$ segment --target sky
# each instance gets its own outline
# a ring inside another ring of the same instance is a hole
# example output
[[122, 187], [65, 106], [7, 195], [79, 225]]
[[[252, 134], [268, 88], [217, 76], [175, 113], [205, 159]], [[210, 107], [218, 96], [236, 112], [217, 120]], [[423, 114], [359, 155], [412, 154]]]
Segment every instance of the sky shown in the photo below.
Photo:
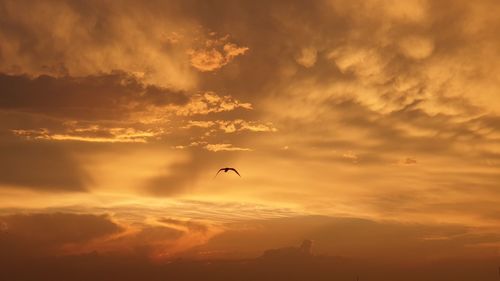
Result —
[[[422, 266], [421, 272], [436, 273], [434, 266], [443, 263], [441, 280], [476, 280], [470, 276], [483, 276], [483, 280], [497, 280], [500, 261], [500, 51], [500, 4], [495, 0], [465, 1], [386, 0], [248, 1], [211, 0], [159, 1], [48, 1], [0, 0], [0, 249], [0, 263], [36, 268], [32, 260], [55, 259], [47, 268], [90, 259], [89, 269], [101, 268], [103, 263], [118, 264], [141, 271], [181, 272], [176, 266], [162, 268], [174, 260], [185, 259], [201, 276], [213, 274], [229, 266], [252, 272], [254, 267], [267, 271], [275, 267], [258, 259], [286, 259], [287, 253], [301, 253], [296, 261], [314, 273], [311, 278], [321, 280], [330, 273], [314, 267], [324, 263], [343, 264], [332, 257], [373, 264], [373, 280], [387, 272], [386, 264], [399, 264], [401, 273]], [[207, 274], [203, 261], [252, 261], [251, 265], [217, 264]], [[221, 167], [236, 167], [242, 176], [229, 172], [213, 177]], [[313, 241], [312, 251], [302, 252], [302, 240]], [[453, 270], [468, 265], [460, 275]], [[278, 254], [267, 257], [270, 249]]]

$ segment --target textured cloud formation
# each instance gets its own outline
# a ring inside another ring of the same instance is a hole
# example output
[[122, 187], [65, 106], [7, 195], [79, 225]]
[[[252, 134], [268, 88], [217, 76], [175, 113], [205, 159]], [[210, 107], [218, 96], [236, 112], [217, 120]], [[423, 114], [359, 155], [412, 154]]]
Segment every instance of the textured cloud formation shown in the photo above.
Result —
[[[98, 252], [104, 254], [139, 257], [148, 260], [167, 260], [195, 246], [205, 243], [216, 231], [211, 224], [204, 223], [193, 220], [184, 220], [169, 218], [152, 218], [149, 222], [131, 220], [126, 218], [117, 223], [116, 218], [112, 219], [107, 215], [76, 214], [56, 212], [58, 213], [36, 213], [1, 215], [0, 220], [2, 227], [0, 231], [0, 244], [15, 258], [27, 258], [36, 257], [41, 258]], [[4, 261], [8, 257], [7, 252], [1, 252], [0, 260]]]
[[196, 49], [191, 49], [187, 52], [190, 56], [190, 61], [192, 66], [199, 70], [203, 72], [207, 72], [216, 70], [222, 67], [227, 64], [236, 57], [244, 54], [248, 51], [248, 47], [240, 47], [235, 44], [228, 42], [230, 36], [225, 36], [221, 38], [208, 39], [205, 43], [203, 47]]
[[182, 93], [151, 85], [145, 85], [136, 78], [121, 72], [97, 76], [75, 77], [65, 77], [57, 78], [49, 76], [40, 76], [32, 79], [26, 76], [0, 75], [0, 86], [3, 90], [0, 102], [0, 108], [7, 110], [35, 113], [75, 120], [122, 120], [128, 118], [131, 113], [146, 110], [152, 106], [182, 105], [188, 102], [188, 97]]
[[241, 108], [251, 110], [252, 106], [250, 103], [242, 102], [233, 98], [230, 96], [220, 96], [213, 92], [206, 92], [193, 95], [189, 104], [177, 111], [177, 115], [193, 115], [215, 113], [236, 110], [234, 109]]
[[83, 214], [54, 213], [50, 214], [19, 214], [4, 216], [0, 217], [3, 227], [2, 233], [0, 231], [1, 240], [0, 242], [3, 249], [1, 258], [5, 260], [10, 254], [13, 259], [18, 255], [35, 256], [54, 256], [65, 252], [64, 248], [72, 244], [77, 244], [86, 243], [92, 240], [118, 233], [123, 230], [120, 226], [113, 222], [106, 216], [102, 216]]
[[235, 120], [227, 121], [226, 120], [204, 121], [189, 121], [188, 123], [184, 128], [188, 129], [193, 127], [202, 128], [217, 128], [222, 131], [226, 133], [231, 133], [243, 131], [262, 132], [274, 132], [278, 130], [273, 127], [271, 123], [265, 124], [250, 121], [250, 122], [240, 119]]
[[152, 2], [146, 6], [131, 2], [120, 5], [112, 3], [81, 3], [77, 1], [67, 1], [51, 4], [50, 8], [46, 3], [31, 4], [28, 12], [25, 8], [27, 2], [11, 1], [2, 1], [1, 16], [3, 20], [0, 30], [2, 60], [0, 66], [2, 72], [17, 73], [84, 76], [110, 72], [117, 69], [132, 73], [142, 73], [148, 82], [164, 86], [169, 85], [184, 89], [192, 87], [195, 80], [194, 74], [189, 70], [189, 61], [185, 50], [191, 43], [182, 39], [197, 35], [195, 24], [176, 15], [175, 9], [165, 9], [162, 4]]

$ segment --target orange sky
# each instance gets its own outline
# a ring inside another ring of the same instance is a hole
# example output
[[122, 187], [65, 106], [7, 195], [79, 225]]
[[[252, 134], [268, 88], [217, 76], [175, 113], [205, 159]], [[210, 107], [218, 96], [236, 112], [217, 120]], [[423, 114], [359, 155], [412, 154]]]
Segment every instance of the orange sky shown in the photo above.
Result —
[[[500, 39], [500, 6], [496, 0], [466, 1], [383, 0], [255, 1], [58, 1], [53, 2], [0, 0], [0, 239], [17, 257], [76, 255], [97, 252], [101, 254], [138, 255], [155, 261], [183, 257], [198, 259], [257, 257], [268, 249], [297, 245], [304, 239], [313, 239], [316, 254], [397, 261], [420, 262], [451, 258], [498, 258], [500, 254]], [[218, 168], [227, 166], [236, 167], [243, 177], [229, 173], [213, 178]]]

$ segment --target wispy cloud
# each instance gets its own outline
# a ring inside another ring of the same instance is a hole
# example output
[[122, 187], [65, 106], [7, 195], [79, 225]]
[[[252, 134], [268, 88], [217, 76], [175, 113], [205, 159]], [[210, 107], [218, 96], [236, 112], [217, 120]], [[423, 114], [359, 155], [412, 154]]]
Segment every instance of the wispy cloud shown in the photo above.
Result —
[[245, 148], [233, 146], [232, 144], [223, 143], [219, 144], [207, 144], [203, 147], [209, 151], [215, 152], [224, 151], [251, 151], [251, 149], [249, 148]]

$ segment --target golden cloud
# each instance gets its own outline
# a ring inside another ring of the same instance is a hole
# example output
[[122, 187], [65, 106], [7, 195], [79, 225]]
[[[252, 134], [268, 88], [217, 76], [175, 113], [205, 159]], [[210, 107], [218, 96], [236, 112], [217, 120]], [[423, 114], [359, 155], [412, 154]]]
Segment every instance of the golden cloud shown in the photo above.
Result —
[[231, 62], [236, 57], [244, 54], [250, 49], [247, 47], [240, 47], [233, 43], [229, 43], [229, 35], [219, 38], [209, 39], [205, 41], [202, 47], [194, 49], [190, 49], [188, 53], [190, 57], [190, 62], [193, 67], [203, 72], [208, 72], [216, 70]]
[[199, 93], [191, 96], [191, 101], [185, 106], [178, 108], [176, 112], [177, 115], [186, 116], [201, 114], [202, 115], [219, 112], [230, 111], [240, 108], [248, 110], [252, 110], [252, 106], [250, 103], [242, 102], [227, 95], [223, 96], [218, 95], [214, 92], [208, 91], [210, 92]]
[[227, 143], [223, 143], [219, 144], [207, 144], [203, 147], [209, 151], [215, 152], [224, 151], [250, 151], [253, 149], [247, 148], [237, 147]]

